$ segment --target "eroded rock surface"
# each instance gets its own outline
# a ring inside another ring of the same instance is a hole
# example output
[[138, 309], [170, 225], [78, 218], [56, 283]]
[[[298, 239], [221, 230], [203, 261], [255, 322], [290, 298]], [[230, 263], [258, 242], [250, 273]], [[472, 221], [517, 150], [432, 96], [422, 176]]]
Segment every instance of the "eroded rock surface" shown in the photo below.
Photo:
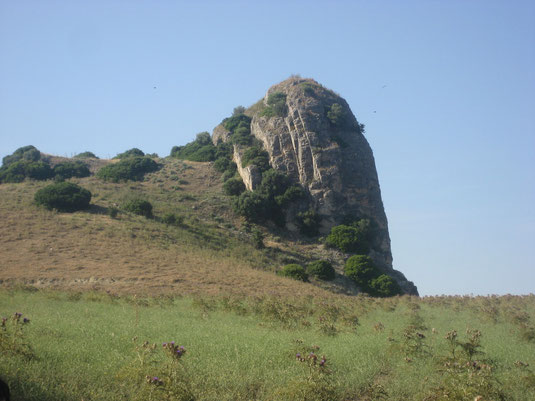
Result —
[[[271, 167], [286, 173], [293, 180], [309, 190], [311, 206], [322, 216], [321, 232], [325, 233], [348, 217], [367, 218], [375, 223], [377, 230], [370, 255], [381, 268], [391, 271], [407, 293], [417, 293], [415, 287], [399, 272], [393, 271], [387, 218], [384, 211], [373, 153], [363, 133], [363, 127], [356, 119], [346, 101], [334, 92], [325, 88], [312, 79], [291, 78], [269, 88], [263, 100], [263, 108], [269, 107], [268, 100], [272, 94], [285, 94], [286, 112], [270, 116], [262, 115], [261, 108], [252, 113], [251, 134], [259, 140], [269, 155]], [[251, 169], [240, 167], [239, 171], [249, 191], [259, 184], [259, 179]], [[213, 142], [229, 140], [230, 134], [220, 125], [214, 131]], [[234, 158], [237, 164], [241, 166], [239, 147], [235, 147]]]

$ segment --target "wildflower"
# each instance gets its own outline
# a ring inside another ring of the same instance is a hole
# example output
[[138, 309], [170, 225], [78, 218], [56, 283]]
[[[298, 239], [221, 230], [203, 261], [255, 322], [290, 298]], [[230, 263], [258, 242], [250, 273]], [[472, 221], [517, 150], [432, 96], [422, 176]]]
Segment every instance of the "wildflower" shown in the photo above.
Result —
[[167, 347], [167, 343], [163, 343], [162, 345], [164, 348]]
[[30, 319], [26, 318], [24, 318], [23, 320], [23, 324], [24, 322], [25, 324], [30, 322]]

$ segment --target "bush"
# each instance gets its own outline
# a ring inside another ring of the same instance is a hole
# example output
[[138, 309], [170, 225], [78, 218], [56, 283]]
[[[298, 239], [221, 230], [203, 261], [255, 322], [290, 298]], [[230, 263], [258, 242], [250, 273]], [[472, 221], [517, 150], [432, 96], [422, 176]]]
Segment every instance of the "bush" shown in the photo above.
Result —
[[152, 218], [152, 208], [153, 208], [151, 203], [145, 200], [139, 199], [134, 199], [127, 202], [123, 205], [123, 209], [128, 212], [148, 218]]
[[233, 110], [232, 116], [238, 116], [244, 114], [246, 110], [245, 107], [244, 107], [240, 105], [240, 106], [235, 107]]
[[327, 111], [327, 117], [332, 125], [340, 127], [341, 126], [342, 126], [345, 120], [345, 112], [342, 106], [341, 105], [337, 103], [333, 103]]
[[111, 206], [113, 207], [108, 208], [108, 212], [107, 210], [109, 216], [114, 219], [118, 216], [119, 211], [117, 207]]
[[307, 210], [309, 211], [298, 213], [296, 218], [296, 222], [301, 234], [311, 237], [317, 236], [319, 233], [319, 229], [321, 218], [313, 209]]
[[322, 280], [333, 280], [335, 277], [335, 271], [331, 263], [327, 261], [323, 260], [319, 260], [311, 263], [307, 266], [307, 270], [308, 274], [312, 275]]
[[289, 277], [298, 280], [303, 281], [307, 281], [308, 279], [308, 275], [305, 270], [301, 265], [297, 264], [290, 264], [286, 265], [280, 270], [278, 274], [285, 277]]
[[0, 168], [0, 182], [9, 183], [17, 183], [22, 182], [26, 178], [37, 180], [44, 180], [52, 178], [54, 174], [49, 164], [42, 161], [30, 161], [21, 159], [17, 161], [8, 163], [8, 166], [5, 165]]
[[144, 152], [137, 148], [133, 148], [131, 149], [126, 151], [115, 156], [114, 159], [122, 159], [132, 157], [141, 157], [145, 156]]
[[53, 169], [54, 176], [59, 176], [65, 179], [68, 178], [77, 177], [81, 178], [83, 177], [87, 177], [90, 175], [90, 171], [87, 165], [80, 161], [76, 161], [72, 162], [66, 162], [57, 164]]
[[380, 273], [378, 269], [373, 262], [368, 256], [362, 255], [354, 255], [347, 260], [344, 268], [345, 275], [355, 281], [355, 283], [365, 290], [369, 289], [368, 288], [368, 283], [372, 280], [378, 277]]
[[88, 208], [91, 200], [91, 192], [73, 183], [66, 182], [62, 182], [49, 185], [37, 191], [34, 197], [36, 204], [41, 205], [50, 210], [55, 209], [62, 212], [73, 212], [79, 210], [83, 210]]
[[222, 121], [222, 125], [229, 131], [234, 132], [236, 128], [241, 125], [242, 126], [250, 126], [251, 120], [251, 118], [243, 114], [238, 115], [227, 118]]
[[402, 294], [401, 288], [397, 282], [391, 277], [387, 275], [383, 274], [369, 281], [368, 286], [369, 291], [371, 295], [381, 297], [389, 297]]
[[41, 154], [37, 148], [32, 145], [28, 145], [17, 149], [14, 153], [3, 158], [3, 166], [6, 167], [13, 163], [21, 160], [30, 161], [37, 161], [41, 159]]
[[260, 230], [256, 229], [253, 232], [253, 243], [256, 249], [261, 249], [265, 248], [265, 245], [263, 241], [264, 239], [264, 235]]
[[184, 220], [184, 216], [179, 216], [173, 213], [166, 213], [162, 218], [162, 222], [167, 225], [179, 226], [183, 224]]
[[269, 105], [260, 112], [260, 116], [271, 117], [284, 117], [287, 112], [286, 100], [287, 96], [281, 92], [272, 93], [268, 96], [267, 103]]
[[221, 173], [224, 173], [229, 167], [231, 163], [231, 162], [228, 158], [224, 157], [219, 157], [221, 158], [216, 159], [213, 165], [215, 170]]
[[267, 211], [265, 198], [255, 191], [251, 192], [247, 191], [241, 194], [236, 200], [234, 206], [236, 212], [242, 216], [247, 220], [253, 222], [260, 222], [266, 219]]
[[[222, 176], [222, 181], [225, 182], [232, 178], [236, 175], [235, 171], [230, 171], [228, 170], [224, 172]], [[235, 163], [234, 164], [235, 166]]]
[[202, 132], [197, 135], [195, 141], [191, 142], [184, 146], [174, 146], [171, 151], [171, 156], [179, 159], [202, 162], [213, 161], [215, 160], [216, 149], [211, 140], [210, 134], [207, 132]]
[[100, 159], [93, 153], [88, 151], [77, 154], [77, 155], [74, 156], [74, 158], [89, 158]]
[[245, 150], [242, 157], [242, 167], [245, 167], [249, 165], [254, 165], [258, 167], [261, 172], [267, 171], [270, 167], [269, 160], [269, 154], [259, 146], [254, 146]]
[[147, 157], [132, 157], [123, 159], [117, 163], [108, 165], [100, 169], [97, 173], [97, 177], [107, 181], [117, 182], [130, 180], [137, 181], [141, 181], [146, 173], [152, 172], [158, 170], [159, 166], [155, 161]]
[[327, 237], [325, 242], [327, 246], [339, 249], [344, 252], [349, 253], [354, 253], [365, 254], [369, 252], [368, 233], [365, 229], [365, 226], [359, 227], [343, 225], [339, 225], [332, 228], [330, 233]]
[[228, 179], [223, 185], [224, 193], [230, 196], [238, 196], [244, 192], [246, 188], [242, 180], [243, 179], [236, 177], [238, 178], [234, 178]]

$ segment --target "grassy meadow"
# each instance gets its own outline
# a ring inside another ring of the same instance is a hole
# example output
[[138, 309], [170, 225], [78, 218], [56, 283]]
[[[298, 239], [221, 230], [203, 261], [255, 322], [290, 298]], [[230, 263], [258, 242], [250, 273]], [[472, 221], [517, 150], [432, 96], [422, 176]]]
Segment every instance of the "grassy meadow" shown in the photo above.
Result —
[[[398, 297], [387, 299], [340, 296], [313, 297], [247, 296], [169, 296], [141, 297], [100, 292], [66, 292], [30, 287], [13, 287], [0, 290], [0, 315], [5, 317], [0, 338], [1, 361], [0, 374], [11, 386], [14, 400], [402, 400], [535, 400], [535, 329], [535, 296], [473, 297]], [[174, 340], [176, 345], [161, 346]], [[177, 353], [179, 345], [186, 348]]]
[[[161, 170], [146, 175], [142, 182], [106, 183], [93, 176], [71, 180], [92, 192], [91, 208], [82, 212], [60, 213], [35, 206], [34, 193], [51, 182], [31, 181], [0, 185], [0, 377], [9, 383], [14, 401], [165, 400], [286, 400], [351, 401], [401, 400], [446, 401], [534, 400], [535, 396], [535, 296], [471, 297], [395, 297], [381, 300], [359, 295], [355, 286], [342, 273], [346, 254], [324, 247], [319, 239], [306, 239], [274, 227], [251, 227], [233, 212], [231, 199], [223, 194], [221, 176], [210, 164], [160, 158]], [[273, 274], [287, 263], [305, 264], [322, 259], [331, 261], [337, 272], [336, 279], [328, 282], [313, 278], [307, 283]], [[153, 219], [128, 213], [121, 205], [134, 198], [148, 200], [153, 206]], [[180, 217], [180, 224], [165, 224], [162, 217], [170, 213]], [[262, 231], [264, 248], [255, 245], [254, 230]], [[98, 160], [92, 170], [113, 161]]]

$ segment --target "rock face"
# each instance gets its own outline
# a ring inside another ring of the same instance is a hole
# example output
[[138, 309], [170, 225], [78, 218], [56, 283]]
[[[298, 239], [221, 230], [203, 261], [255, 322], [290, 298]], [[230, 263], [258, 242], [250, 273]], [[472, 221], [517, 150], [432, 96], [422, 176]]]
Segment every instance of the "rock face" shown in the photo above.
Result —
[[[374, 222], [377, 230], [370, 255], [379, 266], [394, 276], [407, 293], [417, 293], [415, 287], [399, 272], [393, 270], [387, 219], [385, 214], [372, 150], [363, 134], [363, 126], [358, 122], [344, 99], [311, 79], [291, 78], [270, 88], [264, 98], [262, 107], [269, 107], [270, 94], [285, 99], [285, 112], [270, 116], [258, 111], [252, 113], [251, 134], [259, 140], [269, 155], [271, 167], [286, 173], [294, 182], [299, 183], [308, 190], [310, 204], [322, 218], [321, 232], [325, 233], [348, 217], [369, 219]], [[253, 190], [259, 183], [259, 175], [247, 167], [239, 170], [248, 190]], [[230, 134], [221, 126], [217, 126], [213, 134], [213, 142], [228, 140]], [[241, 166], [239, 149], [235, 146], [234, 159]]]

